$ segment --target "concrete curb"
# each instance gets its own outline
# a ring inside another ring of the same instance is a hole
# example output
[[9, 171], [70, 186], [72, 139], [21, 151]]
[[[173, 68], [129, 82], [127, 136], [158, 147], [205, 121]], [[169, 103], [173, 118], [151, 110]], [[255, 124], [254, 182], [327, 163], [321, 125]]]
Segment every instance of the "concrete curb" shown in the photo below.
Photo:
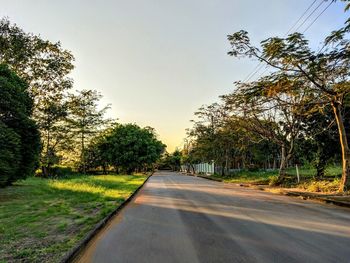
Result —
[[93, 230], [87, 233], [87, 234], [76, 246], [66, 253], [60, 261], [62, 263], [67, 263], [72, 262], [81, 251], [86, 247], [89, 242], [105, 225], [125, 207], [136, 195], [147, 182], [152, 175], [149, 175], [146, 179], [132, 194], [113, 211], [98, 223], [96, 225]]
[[[305, 200], [307, 199], [319, 201], [326, 203], [344, 207], [346, 207], [350, 208], [350, 202], [335, 200], [330, 198], [317, 196], [313, 194], [307, 193], [289, 191], [283, 190], [281, 188], [281, 192], [276, 194], [285, 195], [292, 197], [301, 197]], [[241, 187], [251, 188], [257, 190], [259, 190], [272, 193], [273, 195], [277, 193], [273, 192], [267, 190], [263, 187], [259, 187], [259, 185], [250, 184], [236, 183], [231, 183]], [[211, 178], [206, 176], [198, 175], [196, 176], [205, 179], [219, 182], [223, 182], [223, 180], [216, 178]]]
[[202, 178], [209, 180], [219, 182], [223, 182], [223, 180], [218, 178], [214, 178], [213, 176], [213, 178], [208, 176], [198, 175], [196, 176]]
[[337, 200], [325, 197], [317, 196], [307, 193], [303, 193], [288, 191], [282, 191], [281, 194], [294, 197], [301, 197], [305, 200], [307, 199], [320, 201], [326, 203], [344, 207], [349, 207], [350, 209], [350, 202], [342, 201]]

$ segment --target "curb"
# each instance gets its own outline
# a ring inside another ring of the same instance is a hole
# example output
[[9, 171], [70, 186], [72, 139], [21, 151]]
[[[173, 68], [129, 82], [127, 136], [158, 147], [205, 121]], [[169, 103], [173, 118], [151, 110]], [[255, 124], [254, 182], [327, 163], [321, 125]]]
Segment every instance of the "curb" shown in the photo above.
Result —
[[208, 176], [199, 175], [195, 176], [198, 177], [209, 180], [219, 182], [223, 182], [223, 180], [221, 179], [208, 177]]
[[[343, 207], [347, 207], [350, 208], [350, 202], [348, 202], [340, 201], [328, 198], [318, 197], [320, 196], [314, 196], [311, 194], [306, 194], [295, 192], [281, 191], [281, 192], [277, 194], [293, 197], [302, 197], [304, 200], [308, 199], [313, 200], [320, 201], [324, 203], [331, 204]], [[234, 184], [241, 187], [251, 188], [257, 190], [259, 190], [267, 192], [274, 194], [276, 194], [276, 193], [271, 192], [266, 190], [262, 187], [263, 188], [259, 188], [258, 185], [250, 184], [236, 183], [232, 183]], [[205, 179], [224, 183], [223, 180], [216, 178], [212, 178], [205, 176], [200, 175], [196, 175], [196, 177], [199, 177]]]
[[95, 225], [94, 229], [89, 232], [86, 235], [78, 244], [65, 254], [61, 260], [60, 259], [60, 263], [67, 263], [72, 262], [81, 251], [86, 247], [89, 242], [105, 225], [125, 207], [136, 195], [147, 182], [152, 175], [149, 175], [143, 183], [125, 200], [113, 211], [110, 213], [98, 223]]
[[181, 174], [188, 176], [197, 177], [198, 177], [209, 180], [220, 182], [225, 182], [222, 179], [211, 177], [198, 174], [195, 174], [182, 172]]
[[296, 197], [301, 197], [305, 200], [307, 199], [320, 201], [326, 203], [344, 207], [349, 207], [350, 209], [350, 202], [348, 202], [340, 201], [328, 198], [318, 197], [320, 196], [315, 196], [308, 194], [303, 194], [301, 193], [284, 191], [284, 192], [280, 193], [287, 196]]

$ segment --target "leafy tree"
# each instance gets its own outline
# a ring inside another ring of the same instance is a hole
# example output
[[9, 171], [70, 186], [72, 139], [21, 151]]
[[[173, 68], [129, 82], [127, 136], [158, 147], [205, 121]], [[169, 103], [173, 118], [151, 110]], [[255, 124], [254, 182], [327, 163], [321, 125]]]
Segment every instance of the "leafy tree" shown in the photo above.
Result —
[[41, 110], [37, 112], [36, 118], [38, 121], [42, 139], [42, 146], [43, 144], [41, 155], [41, 166], [43, 175], [46, 177], [50, 176], [52, 166], [58, 163], [60, 159], [58, 153], [61, 151], [68, 149], [72, 150], [72, 134], [70, 129], [67, 124], [68, 107], [66, 102], [62, 96], [57, 96], [56, 100], [46, 101], [42, 101], [40, 106]]
[[[304, 121], [303, 132], [305, 136], [305, 140], [304, 144], [306, 144], [309, 151], [303, 152], [304, 156], [312, 156], [312, 163], [316, 169], [315, 179], [323, 179], [325, 175], [325, 171], [326, 167], [330, 160], [336, 156], [340, 151], [340, 145], [339, 145], [337, 129], [331, 109], [328, 105], [322, 112], [316, 111], [309, 115], [305, 116]], [[313, 107], [310, 104], [309, 107]]]
[[134, 124], [117, 124], [112, 128], [107, 130], [96, 142], [91, 144], [88, 151], [96, 157], [100, 152], [102, 158], [92, 158], [88, 160], [97, 162], [91, 166], [108, 165], [113, 166], [117, 169], [121, 168], [124, 171], [129, 174], [137, 170], [145, 170], [149, 168], [158, 160], [159, 160], [166, 146], [160, 141], [156, 137], [154, 129], [149, 127], [142, 128]]
[[[223, 96], [226, 106], [233, 111], [233, 115], [240, 120], [240, 125], [247, 130], [260, 136], [264, 139], [271, 140], [281, 147], [279, 179], [281, 182], [284, 178], [286, 173], [286, 168], [289, 162], [293, 157], [296, 143], [302, 126], [304, 110], [304, 103], [305, 94], [302, 89], [302, 83], [288, 80], [284, 75], [274, 74], [251, 83], [236, 83], [236, 90], [231, 94]], [[289, 92], [290, 87], [297, 89], [298, 92]]]
[[28, 91], [34, 99], [34, 104], [35, 108], [43, 100], [52, 100], [56, 94], [60, 94], [67, 89], [71, 88], [72, 82], [67, 76], [74, 67], [72, 63], [74, 59], [73, 55], [69, 51], [62, 49], [60, 42], [52, 43], [50, 41], [41, 39], [40, 36], [25, 32], [15, 24], [11, 24], [7, 18], [0, 19], [0, 63], [5, 63], [29, 84]]
[[88, 170], [102, 168], [103, 174], [107, 174], [107, 169], [110, 165], [110, 160], [112, 159], [110, 145], [109, 145], [107, 140], [111, 131], [110, 129], [106, 129], [98, 134], [98, 135], [91, 139], [90, 143], [86, 149], [83, 153], [84, 154], [85, 166], [86, 170]]
[[107, 124], [110, 120], [104, 119], [104, 115], [109, 106], [105, 107], [98, 111], [98, 102], [102, 96], [96, 91], [90, 90], [82, 90], [78, 91], [76, 95], [72, 94], [69, 95], [69, 115], [68, 120], [72, 129], [73, 133], [78, 137], [80, 142], [81, 156], [81, 169], [84, 173], [86, 172], [85, 155], [84, 154], [86, 142], [100, 129], [101, 129], [103, 125]]
[[170, 154], [166, 153], [165, 154], [160, 161], [160, 168], [170, 169], [173, 171], [179, 171], [181, 167], [182, 152], [176, 149], [173, 153]]
[[[262, 51], [251, 44], [248, 35], [247, 31], [240, 31], [228, 36], [232, 49], [229, 54], [233, 56], [239, 57], [243, 56], [254, 57], [272, 67], [281, 75], [283, 74], [288, 80], [306, 83], [303, 87], [308, 93], [313, 95], [314, 105], [323, 108], [327, 105], [331, 107], [338, 127], [340, 146], [341, 144], [343, 168], [341, 183], [339, 189], [341, 191], [350, 188], [350, 152], [343, 113], [345, 104], [350, 93], [349, 77], [350, 59], [350, 40], [344, 38], [350, 29], [349, 20], [343, 28], [334, 32], [326, 38], [323, 46], [320, 51], [312, 51], [303, 35], [299, 33], [294, 33], [285, 38], [272, 37], [261, 42]], [[298, 85], [290, 85], [288, 91], [293, 92], [300, 88]]]
[[36, 124], [31, 118], [33, 102], [27, 91], [28, 85], [5, 65], [1, 63], [0, 68], [0, 186], [4, 186], [33, 174], [38, 162], [38, 156], [40, 149], [40, 139], [38, 130]]
[[50, 166], [58, 161], [57, 153], [60, 149], [65, 148], [70, 145], [69, 137], [67, 131], [67, 126], [63, 125], [64, 119], [67, 113], [65, 102], [65, 94], [72, 86], [72, 81], [67, 75], [72, 71], [74, 58], [70, 52], [62, 48], [59, 42], [55, 43], [42, 39], [40, 36], [25, 32], [15, 24], [11, 24], [7, 18], [0, 19], [0, 63], [5, 63], [20, 77], [29, 84], [28, 91], [34, 102], [33, 113], [33, 117], [37, 123], [41, 133], [42, 137], [43, 152], [41, 157], [43, 172], [47, 175], [50, 169]]

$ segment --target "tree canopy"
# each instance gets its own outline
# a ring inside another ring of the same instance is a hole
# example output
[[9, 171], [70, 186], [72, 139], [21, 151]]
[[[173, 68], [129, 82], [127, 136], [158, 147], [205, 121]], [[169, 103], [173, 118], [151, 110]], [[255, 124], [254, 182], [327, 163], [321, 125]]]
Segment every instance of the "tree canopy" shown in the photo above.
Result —
[[148, 127], [142, 128], [135, 124], [116, 124], [115, 126], [104, 133], [94, 140], [86, 153], [87, 155], [87, 163], [93, 168], [109, 165], [126, 172], [129, 174], [137, 170], [141, 171], [150, 168], [161, 156], [166, 146], [160, 141], [157, 138], [153, 128]]
[[33, 174], [34, 171], [38, 164], [38, 158], [40, 150], [40, 138], [38, 129], [35, 123], [31, 118], [33, 106], [33, 102], [27, 91], [28, 85], [5, 65], [1, 64], [0, 67], [0, 186], [4, 186]]

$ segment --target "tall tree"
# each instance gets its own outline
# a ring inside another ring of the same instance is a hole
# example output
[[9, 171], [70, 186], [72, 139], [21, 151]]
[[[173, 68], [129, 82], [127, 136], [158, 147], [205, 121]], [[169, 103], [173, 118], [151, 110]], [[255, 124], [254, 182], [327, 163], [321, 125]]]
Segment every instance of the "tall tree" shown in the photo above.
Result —
[[5, 63], [23, 79], [27, 82], [29, 86], [28, 90], [34, 100], [35, 111], [40, 109], [36, 107], [44, 100], [51, 100], [56, 98], [52, 97], [72, 87], [72, 81], [68, 76], [74, 67], [72, 63], [75, 57], [68, 51], [61, 48], [61, 42], [53, 43], [47, 40], [43, 40], [40, 36], [25, 32], [15, 24], [11, 24], [7, 18], [0, 19], [0, 63]]
[[[304, 101], [306, 95], [302, 88], [303, 83], [289, 80], [282, 74], [273, 74], [258, 81], [250, 83], [236, 83], [236, 90], [230, 95], [223, 96], [225, 103], [233, 112], [234, 116], [240, 120], [240, 125], [246, 129], [268, 140], [272, 140], [281, 147], [279, 179], [281, 182], [284, 178], [286, 173], [286, 168], [294, 153], [295, 145], [301, 130], [305, 108]], [[294, 88], [295, 92], [289, 90]]]
[[[294, 33], [285, 38], [272, 37], [261, 42], [262, 51], [252, 45], [246, 31], [240, 31], [228, 36], [232, 49], [228, 54], [237, 57], [243, 56], [254, 57], [286, 75], [288, 79], [306, 83], [304, 87], [310, 93], [314, 94], [314, 104], [322, 108], [326, 105], [331, 106], [338, 127], [339, 137], [342, 153], [342, 177], [339, 191], [343, 191], [350, 188], [350, 152], [343, 113], [346, 100], [350, 93], [349, 71], [350, 65], [350, 41], [344, 37], [350, 30], [349, 20], [345, 27], [332, 33], [325, 41], [323, 46], [319, 52], [312, 51], [303, 35], [299, 33]], [[298, 86], [291, 86], [291, 93], [293, 88]]]
[[86, 171], [85, 156], [84, 152], [85, 150], [86, 142], [101, 129], [103, 125], [107, 124], [110, 120], [104, 118], [105, 113], [110, 106], [107, 106], [100, 110], [98, 110], [98, 103], [102, 96], [96, 91], [92, 90], [82, 90], [77, 92], [77, 94], [69, 94], [69, 115], [68, 120], [72, 127], [73, 131], [78, 137], [80, 142], [81, 158], [81, 169], [84, 174]]
[[5, 63], [23, 79], [29, 84], [28, 91], [34, 102], [33, 116], [39, 127], [42, 137], [43, 152], [41, 160], [44, 173], [48, 173], [51, 164], [53, 164], [56, 157], [57, 148], [63, 146], [62, 143], [67, 141], [67, 130], [62, 124], [63, 119], [66, 114], [65, 97], [66, 93], [72, 86], [72, 81], [67, 75], [72, 71], [74, 58], [70, 52], [62, 48], [60, 42], [55, 43], [42, 39], [40, 36], [25, 32], [15, 24], [11, 24], [7, 18], [0, 19], [0, 63]]

